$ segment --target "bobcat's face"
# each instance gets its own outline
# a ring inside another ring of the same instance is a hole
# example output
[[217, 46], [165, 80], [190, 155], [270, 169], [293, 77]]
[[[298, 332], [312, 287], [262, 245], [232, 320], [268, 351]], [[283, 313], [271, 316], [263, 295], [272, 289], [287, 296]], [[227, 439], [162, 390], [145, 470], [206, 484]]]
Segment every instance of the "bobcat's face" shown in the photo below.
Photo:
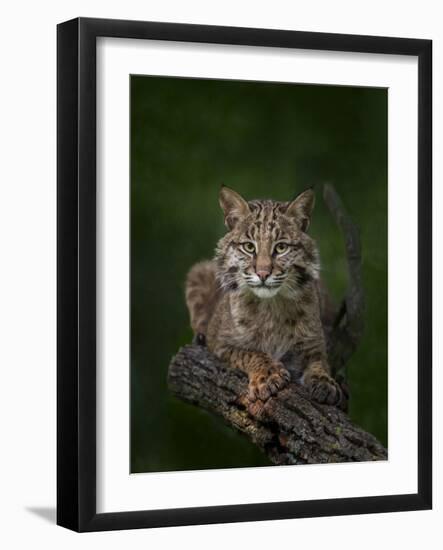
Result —
[[270, 298], [281, 292], [292, 294], [309, 281], [318, 277], [318, 254], [314, 241], [306, 234], [314, 199], [313, 192], [309, 190], [303, 193], [290, 203], [277, 202], [268, 200], [246, 202], [240, 195], [223, 186], [221, 193], [220, 201], [225, 214], [225, 222], [229, 231], [219, 242], [216, 255], [218, 268], [218, 277], [223, 288], [248, 290], [260, 298]]

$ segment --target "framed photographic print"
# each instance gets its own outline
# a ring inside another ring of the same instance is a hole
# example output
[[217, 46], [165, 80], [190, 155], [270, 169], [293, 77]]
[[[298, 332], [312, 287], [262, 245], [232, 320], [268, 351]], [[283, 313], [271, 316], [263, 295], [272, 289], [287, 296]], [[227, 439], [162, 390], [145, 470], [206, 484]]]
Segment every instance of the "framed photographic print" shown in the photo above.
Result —
[[58, 25], [58, 524], [77, 531], [105, 530], [428, 509], [432, 503], [431, 266], [431, 167], [432, 43], [427, 40], [81, 18]]

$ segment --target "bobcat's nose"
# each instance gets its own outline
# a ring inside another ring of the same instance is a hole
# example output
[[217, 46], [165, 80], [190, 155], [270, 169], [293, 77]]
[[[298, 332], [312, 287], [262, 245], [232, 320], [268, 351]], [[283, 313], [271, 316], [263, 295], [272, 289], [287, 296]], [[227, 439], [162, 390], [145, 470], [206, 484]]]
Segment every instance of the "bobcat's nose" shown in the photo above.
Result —
[[256, 272], [257, 275], [260, 279], [263, 284], [269, 276], [270, 275], [270, 271], [268, 270], [260, 270]]

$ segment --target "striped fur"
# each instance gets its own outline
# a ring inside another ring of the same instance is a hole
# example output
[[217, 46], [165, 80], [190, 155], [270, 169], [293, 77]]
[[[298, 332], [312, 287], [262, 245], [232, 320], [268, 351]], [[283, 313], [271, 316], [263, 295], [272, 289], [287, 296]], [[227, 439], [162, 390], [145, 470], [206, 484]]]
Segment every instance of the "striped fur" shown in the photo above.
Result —
[[195, 334], [206, 335], [208, 323], [216, 303], [219, 294], [214, 261], [203, 261], [194, 265], [188, 273], [185, 288], [185, 297], [187, 306], [190, 313], [191, 326]]

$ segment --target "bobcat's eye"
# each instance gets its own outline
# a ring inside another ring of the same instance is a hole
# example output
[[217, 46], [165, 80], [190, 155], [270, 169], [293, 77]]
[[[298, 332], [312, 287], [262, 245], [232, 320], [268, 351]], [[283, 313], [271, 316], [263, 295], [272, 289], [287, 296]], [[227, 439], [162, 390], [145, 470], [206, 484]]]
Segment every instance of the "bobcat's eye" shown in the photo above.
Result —
[[250, 242], [246, 242], [241, 245], [244, 251], [249, 254], [253, 254], [255, 251], [255, 247], [254, 243]]
[[289, 248], [287, 244], [282, 242], [281, 243], [277, 243], [274, 248], [274, 251], [275, 253], [280, 255], [286, 252], [288, 249]]

